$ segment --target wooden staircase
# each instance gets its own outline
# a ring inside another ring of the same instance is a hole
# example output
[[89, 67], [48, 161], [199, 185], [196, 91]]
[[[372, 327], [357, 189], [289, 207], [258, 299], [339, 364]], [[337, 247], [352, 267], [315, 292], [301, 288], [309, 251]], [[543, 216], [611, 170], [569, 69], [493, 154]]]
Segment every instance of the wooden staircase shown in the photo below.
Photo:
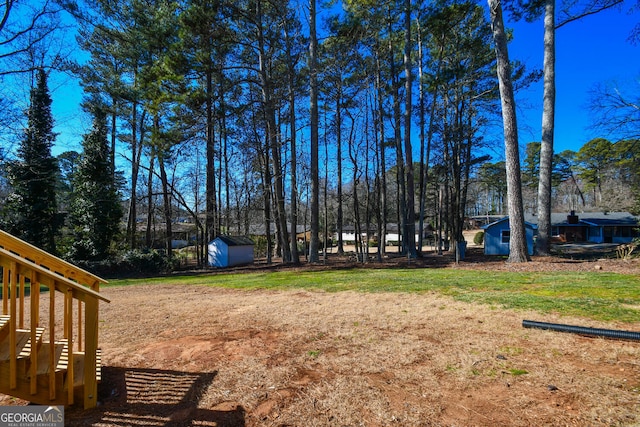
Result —
[[0, 317], [0, 393], [6, 394], [38, 404], [49, 405], [72, 405], [80, 401], [86, 409], [97, 405], [97, 386], [100, 379], [100, 351], [98, 347], [98, 309], [100, 300], [110, 302], [99, 293], [99, 287], [105, 280], [74, 266], [0, 230], [0, 270], [2, 274], [2, 313]]

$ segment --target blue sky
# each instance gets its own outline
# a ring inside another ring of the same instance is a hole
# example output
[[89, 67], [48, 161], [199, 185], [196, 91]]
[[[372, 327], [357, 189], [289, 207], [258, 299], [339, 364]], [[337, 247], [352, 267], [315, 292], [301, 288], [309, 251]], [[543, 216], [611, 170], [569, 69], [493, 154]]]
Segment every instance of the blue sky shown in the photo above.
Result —
[[[640, 14], [631, 15], [617, 10], [609, 10], [566, 25], [557, 31], [556, 72], [556, 127], [554, 148], [557, 153], [568, 149], [576, 151], [586, 142], [600, 135], [589, 129], [591, 118], [588, 108], [589, 92], [597, 84], [603, 84], [615, 81], [624, 84], [640, 80], [640, 45], [634, 45], [627, 40], [632, 30], [640, 21]], [[80, 150], [80, 142], [90, 125], [83, 116], [80, 107], [82, 96], [80, 88], [72, 78], [62, 78], [50, 83], [54, 103], [53, 108], [57, 132], [61, 133], [57, 138], [54, 156], [66, 150]], [[541, 20], [533, 23], [507, 21], [505, 25], [514, 30], [514, 41], [509, 45], [511, 59], [525, 62], [529, 67], [542, 69], [543, 53], [543, 24]], [[519, 135], [522, 146], [531, 141], [541, 141], [542, 80], [528, 89], [517, 94]]]
[[[640, 45], [634, 45], [628, 39], [634, 26], [640, 22], [640, 14], [631, 15], [617, 10], [608, 10], [568, 24], [557, 30], [556, 37], [556, 105], [554, 151], [558, 153], [567, 149], [576, 151], [589, 140], [601, 136], [589, 128], [592, 122], [588, 106], [591, 91], [595, 85], [616, 82], [621, 85], [640, 80]], [[520, 60], [532, 67], [542, 68], [543, 56], [543, 24], [541, 20], [531, 24], [524, 22], [518, 23], [506, 22], [505, 25], [514, 29], [514, 40], [510, 46], [510, 58]], [[531, 141], [541, 141], [542, 80], [528, 90], [517, 95], [519, 103], [517, 112], [520, 142], [524, 144]]]

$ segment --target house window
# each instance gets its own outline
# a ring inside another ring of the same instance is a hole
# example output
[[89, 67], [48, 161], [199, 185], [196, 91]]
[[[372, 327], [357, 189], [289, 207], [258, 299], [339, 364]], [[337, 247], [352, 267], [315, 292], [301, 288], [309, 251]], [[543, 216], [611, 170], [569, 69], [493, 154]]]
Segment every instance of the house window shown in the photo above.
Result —
[[510, 239], [510, 230], [502, 230], [501, 233], [501, 243], [506, 244], [508, 244]]

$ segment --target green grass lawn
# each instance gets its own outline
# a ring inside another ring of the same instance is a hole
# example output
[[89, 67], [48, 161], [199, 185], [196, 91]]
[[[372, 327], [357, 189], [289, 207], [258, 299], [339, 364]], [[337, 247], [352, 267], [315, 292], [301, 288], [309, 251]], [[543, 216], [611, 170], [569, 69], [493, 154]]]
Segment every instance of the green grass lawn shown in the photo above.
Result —
[[161, 277], [149, 279], [135, 279], [111, 280], [109, 286], [124, 286], [142, 284], [164, 284], [199, 285], [250, 290], [262, 289], [279, 290], [301, 289], [334, 292], [349, 290], [363, 292], [408, 292], [417, 293], [434, 292], [463, 301], [483, 303], [498, 308], [524, 309], [580, 316], [598, 320], [609, 321], [640, 322], [640, 276], [598, 272], [532, 272], [528, 273], [477, 271], [446, 269], [355, 269], [316, 271], [283, 271], [252, 273], [240, 273]]

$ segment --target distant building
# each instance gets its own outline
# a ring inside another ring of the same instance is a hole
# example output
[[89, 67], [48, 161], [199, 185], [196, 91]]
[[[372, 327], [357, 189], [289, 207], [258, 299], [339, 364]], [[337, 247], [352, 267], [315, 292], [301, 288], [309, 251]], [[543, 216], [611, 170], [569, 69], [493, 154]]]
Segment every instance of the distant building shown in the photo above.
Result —
[[[399, 244], [402, 239], [402, 234], [397, 223], [388, 223], [386, 227], [385, 241], [389, 244]], [[354, 225], [344, 225], [342, 228], [342, 238], [343, 242], [354, 242], [356, 239], [356, 229]], [[423, 238], [425, 242], [434, 243], [434, 238], [433, 229], [430, 224], [425, 223], [423, 229]], [[369, 231], [368, 232], [370, 238], [378, 238], [377, 226], [371, 223], [368, 227]], [[366, 241], [367, 235], [367, 226], [365, 225], [360, 226], [361, 232], [361, 239]], [[419, 223], [415, 223], [415, 242], [418, 242], [419, 238]], [[337, 242], [338, 236], [337, 231], [334, 235], [334, 238]]]
[[[484, 229], [484, 251], [485, 255], [509, 255], [510, 227], [508, 216], [481, 227]], [[534, 236], [537, 226], [529, 222], [525, 222], [525, 228], [528, 254], [533, 256], [534, 248]]]
[[222, 235], [217, 237], [208, 244], [208, 266], [221, 268], [239, 265], [251, 264], [254, 260], [254, 242], [249, 238], [242, 236], [228, 236]]
[[[551, 213], [551, 236], [552, 243], [607, 243], [619, 244], [628, 243], [639, 237], [640, 218], [626, 212], [592, 212], [577, 214], [573, 211], [567, 215], [563, 213]], [[510, 233], [508, 216], [481, 227], [485, 230], [484, 243], [486, 255], [509, 255], [509, 239]], [[537, 217], [529, 215], [525, 217], [528, 251], [531, 256], [534, 250], [534, 237], [537, 232]]]
[[640, 227], [639, 218], [628, 212], [588, 212], [577, 214], [573, 211], [568, 215], [557, 213], [553, 213], [551, 217], [551, 233], [553, 240], [557, 243], [628, 243], [635, 238], [640, 237], [638, 227]]

